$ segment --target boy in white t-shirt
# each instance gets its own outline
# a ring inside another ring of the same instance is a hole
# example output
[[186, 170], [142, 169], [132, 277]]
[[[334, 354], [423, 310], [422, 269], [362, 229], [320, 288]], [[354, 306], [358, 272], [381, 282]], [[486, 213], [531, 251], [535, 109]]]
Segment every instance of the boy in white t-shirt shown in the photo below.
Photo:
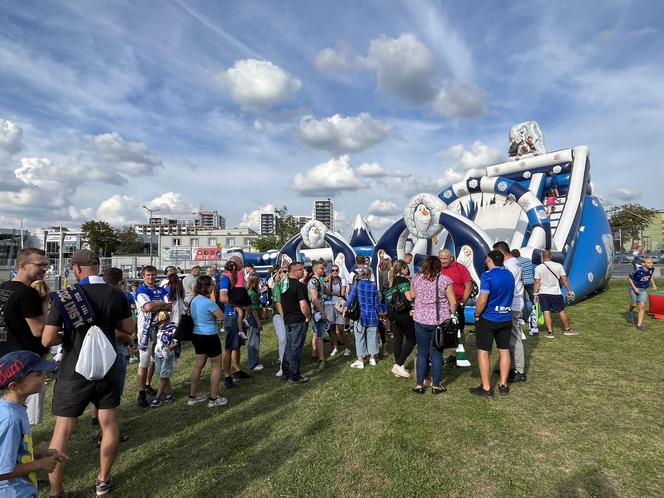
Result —
[[573, 300], [575, 296], [568, 278], [562, 265], [551, 260], [551, 252], [545, 249], [542, 254], [542, 263], [535, 268], [534, 283], [534, 290], [535, 300], [539, 301], [541, 309], [544, 313], [545, 324], [547, 328], [546, 337], [552, 339], [554, 338], [551, 312], [559, 313], [564, 329], [564, 335], [569, 336], [575, 336], [579, 334], [570, 327], [568, 317], [566, 312], [561, 290], [563, 284], [568, 289], [567, 294], [567, 300]]

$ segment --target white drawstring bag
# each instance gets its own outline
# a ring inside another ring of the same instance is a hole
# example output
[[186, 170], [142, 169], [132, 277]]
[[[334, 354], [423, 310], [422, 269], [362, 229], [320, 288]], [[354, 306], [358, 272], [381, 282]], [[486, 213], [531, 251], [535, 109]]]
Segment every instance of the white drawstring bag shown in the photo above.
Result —
[[115, 361], [117, 354], [114, 346], [108, 339], [102, 330], [94, 324], [87, 332], [84, 338], [79, 356], [76, 364], [75, 371], [84, 377], [89, 380], [98, 380], [103, 378], [111, 368]]

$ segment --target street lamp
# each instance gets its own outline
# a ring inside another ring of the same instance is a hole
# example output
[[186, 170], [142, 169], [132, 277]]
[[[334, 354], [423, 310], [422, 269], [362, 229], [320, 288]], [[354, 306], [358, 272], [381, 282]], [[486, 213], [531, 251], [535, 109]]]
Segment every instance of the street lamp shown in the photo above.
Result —
[[145, 205], [141, 206], [149, 213], [148, 222], [149, 227], [150, 225], [150, 245], [149, 249], [150, 261], [150, 266], [153, 266], [153, 240], [154, 228], [150, 222], [154, 212], [160, 211], [160, 209], [153, 209], [149, 208]]

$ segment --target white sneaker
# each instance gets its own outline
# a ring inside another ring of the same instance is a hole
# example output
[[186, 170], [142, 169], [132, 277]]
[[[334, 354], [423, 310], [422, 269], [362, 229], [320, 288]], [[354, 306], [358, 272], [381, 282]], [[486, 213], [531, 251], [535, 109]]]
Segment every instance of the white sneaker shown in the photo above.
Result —
[[362, 369], [364, 368], [364, 362], [360, 360], [355, 360], [354, 362], [350, 364], [350, 366], [351, 368]]
[[252, 368], [252, 370], [257, 371], [262, 371], [264, 368], [265, 367], [261, 364], [259, 364]]
[[220, 396], [216, 398], [216, 400], [209, 399], [207, 406], [209, 408], [214, 408], [214, 407], [226, 405], [229, 401], [225, 398]]
[[330, 357], [333, 357], [338, 354], [338, 349], [336, 348], [334, 348], [330, 354]]
[[283, 373], [281, 369], [276, 373], [276, 377], [282, 377], [283, 375]]
[[188, 397], [187, 404], [189, 406], [195, 406], [193, 405], [199, 404], [207, 400], [209, 398], [205, 395], [199, 394], [197, 394], [194, 398]]
[[372, 366], [376, 366], [377, 363], [376, 362], [375, 358], [370, 358], [369, 363]]
[[402, 375], [402, 377], [406, 378], [410, 378], [411, 375], [409, 371], [402, 366], [399, 366], [400, 371]]
[[410, 377], [410, 373], [402, 366], [400, 366], [396, 364], [394, 364], [391, 370], [391, 371], [395, 376], [404, 378], [408, 378]]
[[349, 349], [345, 349], [343, 353], [343, 357], [344, 356], [346, 357], [351, 356], [351, 350]]

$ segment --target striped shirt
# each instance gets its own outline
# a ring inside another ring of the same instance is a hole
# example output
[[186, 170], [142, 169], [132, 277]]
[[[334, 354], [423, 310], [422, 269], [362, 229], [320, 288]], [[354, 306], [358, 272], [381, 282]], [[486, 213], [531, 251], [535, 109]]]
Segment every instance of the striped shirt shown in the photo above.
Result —
[[517, 258], [519, 266], [521, 267], [522, 275], [522, 282], [526, 285], [534, 284], [534, 266], [531, 260], [522, 256]]
[[369, 280], [363, 279], [353, 286], [347, 302], [346, 307], [350, 307], [351, 303], [356, 299], [359, 299], [360, 308], [361, 312], [360, 323], [365, 326], [370, 327], [378, 327], [378, 317], [377, 312], [384, 311], [385, 306], [380, 303], [378, 289], [375, 283]]

